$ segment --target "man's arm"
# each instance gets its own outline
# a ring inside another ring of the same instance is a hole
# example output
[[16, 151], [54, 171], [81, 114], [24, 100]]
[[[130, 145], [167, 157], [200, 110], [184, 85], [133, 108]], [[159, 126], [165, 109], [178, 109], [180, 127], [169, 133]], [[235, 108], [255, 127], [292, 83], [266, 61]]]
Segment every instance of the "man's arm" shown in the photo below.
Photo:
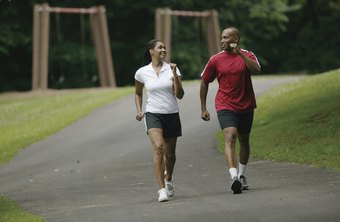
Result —
[[239, 50], [237, 51], [239, 51], [238, 56], [239, 54], [244, 61], [247, 67], [251, 72], [253, 74], [260, 74], [261, 72], [261, 68], [258, 63], [253, 60], [245, 55]]
[[208, 111], [207, 112], [206, 104], [206, 100], [208, 92], [209, 86], [209, 82], [205, 82], [204, 80], [201, 80], [200, 91], [201, 110], [201, 118], [206, 121], [210, 120], [210, 115]]
[[260, 74], [261, 72], [261, 68], [259, 64], [252, 59], [247, 56], [244, 54], [243, 54], [238, 45], [234, 43], [232, 46], [233, 47], [233, 51], [239, 55], [244, 61], [247, 67], [251, 72], [253, 74]]

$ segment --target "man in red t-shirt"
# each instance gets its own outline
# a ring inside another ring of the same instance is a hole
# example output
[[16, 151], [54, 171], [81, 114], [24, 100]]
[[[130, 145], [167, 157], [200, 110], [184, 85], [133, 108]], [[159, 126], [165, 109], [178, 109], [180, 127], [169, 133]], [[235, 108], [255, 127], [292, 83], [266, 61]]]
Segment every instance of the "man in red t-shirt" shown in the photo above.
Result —
[[[210, 58], [201, 75], [202, 79], [200, 88], [201, 110], [202, 111], [201, 118], [206, 121], [210, 120], [210, 115], [206, 107], [206, 101], [209, 85], [216, 77], [219, 85], [215, 100], [215, 105], [219, 122], [225, 138], [225, 156], [229, 172], [232, 179], [231, 189], [235, 195], [248, 188], [247, 180], [244, 175], [250, 152], [249, 137], [252, 125], [254, 112], [256, 105], [255, 97], [251, 79], [251, 74], [258, 74], [262, 71], [260, 65], [255, 55], [251, 52], [239, 48], [238, 44], [241, 36], [239, 30], [234, 27], [230, 27], [222, 31], [221, 40], [221, 45], [223, 50]], [[238, 138], [240, 145], [239, 166], [237, 170], [237, 164], [235, 150], [236, 139]]]

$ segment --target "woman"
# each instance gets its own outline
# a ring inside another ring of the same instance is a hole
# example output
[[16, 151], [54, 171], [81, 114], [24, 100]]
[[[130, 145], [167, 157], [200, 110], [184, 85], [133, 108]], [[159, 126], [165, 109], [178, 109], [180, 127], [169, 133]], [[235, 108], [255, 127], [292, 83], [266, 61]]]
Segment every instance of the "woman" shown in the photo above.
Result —
[[[179, 114], [179, 109], [176, 98], [182, 99], [184, 95], [184, 91], [182, 87], [179, 70], [176, 66], [176, 64], [164, 62], [166, 54], [166, 48], [163, 42], [156, 40], [151, 40], [146, 45], [146, 49], [144, 55], [144, 66], [137, 70], [135, 76], [135, 101], [137, 113], [135, 118], [140, 122], [145, 115], [145, 121], [147, 132], [153, 148], [153, 159], [156, 177], [160, 189], [158, 191], [158, 202], [168, 201], [170, 197], [174, 195], [174, 187], [172, 175], [176, 159], [175, 151], [176, 147], [177, 137], [181, 136], [181, 124]], [[142, 111], [143, 95], [143, 89], [145, 85], [147, 92], [147, 98], [145, 112]]]

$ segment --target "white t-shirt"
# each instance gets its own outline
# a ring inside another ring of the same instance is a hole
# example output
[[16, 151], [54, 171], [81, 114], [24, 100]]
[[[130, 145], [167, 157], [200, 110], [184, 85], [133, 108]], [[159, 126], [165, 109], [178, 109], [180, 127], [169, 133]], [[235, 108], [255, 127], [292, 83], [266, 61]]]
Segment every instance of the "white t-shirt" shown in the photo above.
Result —
[[[173, 82], [173, 74], [171, 68], [169, 64], [163, 61], [163, 65], [160, 72], [158, 76], [153, 68], [151, 63], [138, 69], [135, 74], [135, 79], [140, 82], [143, 83], [147, 90], [147, 95], [146, 108], [145, 112], [157, 113], [166, 114], [175, 113], [179, 112], [177, 101], [172, 88]], [[177, 75], [181, 76], [179, 69], [177, 67]]]

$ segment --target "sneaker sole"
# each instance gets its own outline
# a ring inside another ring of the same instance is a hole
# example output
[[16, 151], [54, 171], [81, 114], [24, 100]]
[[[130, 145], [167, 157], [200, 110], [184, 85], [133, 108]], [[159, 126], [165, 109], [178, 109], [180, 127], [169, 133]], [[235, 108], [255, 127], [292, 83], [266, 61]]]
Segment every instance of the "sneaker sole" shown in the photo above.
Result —
[[249, 186], [247, 187], [242, 187], [242, 190], [249, 190]]
[[241, 182], [236, 180], [237, 181], [234, 181], [231, 187], [231, 189], [233, 192], [233, 194], [238, 194], [242, 193], [242, 186]]
[[166, 198], [168, 199], [161, 199], [160, 201], [160, 199], [157, 201], [162, 202], [166, 202], [170, 199]]

